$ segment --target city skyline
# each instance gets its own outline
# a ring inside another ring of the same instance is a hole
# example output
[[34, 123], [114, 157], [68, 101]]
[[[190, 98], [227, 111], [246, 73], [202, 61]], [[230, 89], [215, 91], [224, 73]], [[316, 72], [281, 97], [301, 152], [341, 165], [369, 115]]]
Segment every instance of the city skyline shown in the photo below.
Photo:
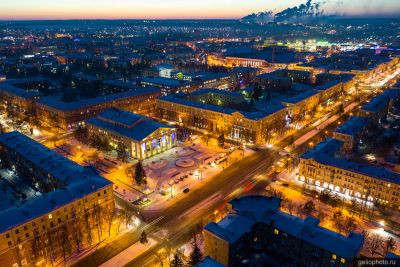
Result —
[[[187, 19], [191, 18], [196, 19], [237, 19], [251, 13], [270, 10], [276, 13], [281, 11], [289, 7], [297, 6], [306, 2], [303, 0], [290, 1], [286, 0], [278, 3], [273, 1], [261, 1], [251, 0], [246, 2], [238, 0], [229, 1], [225, 0], [186, 1], [178, 0], [167, 1], [152, 0], [144, 2], [121, 0], [117, 0], [112, 2], [105, 0], [98, 1], [88, 0], [83, 3], [77, 0], [67, 1], [59, 1], [39, 0], [34, 2], [23, 0], [13, 2], [9, 1], [2, 3], [2, 9], [0, 12], [0, 20], [30, 20], [53, 19]], [[394, 17], [400, 15], [400, 7], [397, 1], [392, 0], [374, 1], [367, 3], [363, 1], [352, 1], [350, 4], [343, 1], [330, 0], [320, 4], [320, 9], [324, 11], [324, 14], [339, 14], [343, 16], [372, 17]]]

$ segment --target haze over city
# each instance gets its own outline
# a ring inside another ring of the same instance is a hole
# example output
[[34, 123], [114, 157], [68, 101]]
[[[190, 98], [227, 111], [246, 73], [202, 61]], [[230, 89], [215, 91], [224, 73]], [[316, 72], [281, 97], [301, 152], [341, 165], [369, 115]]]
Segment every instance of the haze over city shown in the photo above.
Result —
[[[20, 0], [14, 1], [2, 0], [0, 3], [1, 7], [0, 14], [0, 19], [6, 20], [31, 19], [168, 19], [223, 18], [236, 19], [250, 13], [268, 10], [278, 12], [286, 8], [298, 5], [304, 3], [304, 1], [298, 0], [284, 0], [280, 1], [262, 0], [206, 0], [202, 1], [186, 0], [170, 0], [166, 1], [158, 0], [141, 1], [137, 0], [88, 0], [84, 1], [74, 0], [61, 0], [57, 1], [47, 0]], [[397, 17], [400, 13], [400, 9], [397, 0], [375, 0], [371, 1], [357, 0], [352, 1], [344, 0], [329, 0], [327, 1], [313, 1], [319, 4], [326, 14], [339, 14], [348, 16]]]

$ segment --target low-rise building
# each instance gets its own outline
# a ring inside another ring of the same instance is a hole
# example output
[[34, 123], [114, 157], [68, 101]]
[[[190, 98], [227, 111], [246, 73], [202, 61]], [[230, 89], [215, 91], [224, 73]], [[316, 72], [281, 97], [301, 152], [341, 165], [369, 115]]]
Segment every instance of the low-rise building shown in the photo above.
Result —
[[270, 255], [283, 266], [299, 265], [304, 266], [352, 266], [353, 259], [358, 256], [364, 240], [363, 236], [355, 233], [345, 236], [319, 226], [319, 220], [310, 216], [304, 219], [289, 214], [279, 210], [281, 200], [275, 197], [257, 196], [247, 196], [230, 200], [231, 212], [217, 224], [213, 222], [206, 225], [203, 232], [205, 245], [203, 254], [226, 266], [241, 266], [248, 256], [256, 250]]
[[121, 145], [127, 149], [130, 157], [142, 160], [148, 158], [172, 148], [176, 142], [176, 129], [168, 125], [157, 122], [149, 117], [113, 108], [111, 108], [101, 113], [96, 117], [90, 118], [85, 121], [85, 125], [88, 130], [89, 136], [96, 135], [108, 139], [108, 141], [116, 145]]
[[95, 221], [94, 216], [107, 216], [106, 214], [115, 210], [112, 183], [99, 175], [93, 167], [83, 167], [59, 155], [37, 142], [18, 132], [11, 132], [0, 135], [0, 152], [1, 172], [0, 186], [2, 190], [2, 196], [0, 200], [0, 266], [10, 267], [21, 266], [35, 266], [38, 262], [44, 266], [48, 266], [57, 261], [62, 259], [68, 242], [68, 248], [72, 251], [84, 248], [97, 241], [95, 224], [103, 221]]

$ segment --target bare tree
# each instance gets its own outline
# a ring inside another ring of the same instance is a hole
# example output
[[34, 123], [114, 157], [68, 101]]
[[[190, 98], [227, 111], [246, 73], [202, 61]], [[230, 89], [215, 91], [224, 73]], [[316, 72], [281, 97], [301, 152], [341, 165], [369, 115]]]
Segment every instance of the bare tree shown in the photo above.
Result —
[[61, 225], [63, 226], [57, 227], [57, 231], [59, 231], [58, 237], [59, 247], [60, 247], [62, 251], [62, 255], [64, 260], [65, 261], [68, 255], [69, 256], [71, 253], [71, 245], [69, 239], [68, 233], [69, 233], [67, 225], [67, 223], [65, 223]]
[[292, 200], [288, 200], [287, 205], [288, 210], [290, 214], [291, 215], [292, 215], [294, 210], [295, 206]]
[[105, 217], [107, 222], [108, 228], [108, 235], [110, 238], [111, 234], [111, 230], [113, 222], [116, 217], [116, 213], [115, 209], [113, 209], [107, 212]]
[[128, 226], [132, 221], [133, 211], [129, 210], [125, 210], [125, 225], [127, 230]]
[[314, 202], [310, 200], [311, 201], [307, 201], [304, 205], [303, 208], [303, 212], [308, 215], [309, 215], [315, 210], [315, 206]]
[[81, 219], [76, 216], [76, 212], [74, 211], [73, 210], [72, 215], [72, 238], [74, 243], [77, 251], [80, 252], [82, 245], [82, 236], [83, 238], [82, 229], [82, 224]]
[[322, 222], [324, 219], [326, 215], [326, 214], [321, 211], [319, 211], [317, 218]]
[[56, 252], [55, 243], [53, 239], [55, 235], [55, 232], [52, 230], [54, 229], [49, 229], [46, 233], [47, 243], [46, 249], [48, 250], [47, 256], [48, 255], [50, 261], [52, 266], [53, 266], [54, 263], [53, 263], [57, 256]]
[[86, 208], [85, 207], [84, 214], [84, 224], [86, 232], [86, 237], [87, 243], [91, 246], [93, 241], [92, 230], [91, 224], [90, 221], [90, 213], [88, 209]]
[[344, 221], [344, 227], [347, 232], [350, 232], [355, 230], [356, 226], [356, 225], [354, 217], [346, 217]]
[[341, 232], [343, 228], [343, 221], [344, 217], [342, 211], [340, 210], [336, 210], [333, 214], [332, 219], [336, 228]]
[[92, 212], [93, 219], [95, 223], [97, 231], [98, 236], [98, 240], [99, 242], [101, 241], [102, 233], [101, 212], [102, 214], [101, 210], [102, 212], [100, 205], [96, 204], [95, 204], [93, 208], [93, 214]]
[[371, 234], [369, 241], [370, 246], [370, 250], [373, 256], [377, 253], [379, 249], [382, 245], [383, 244], [383, 240], [381, 236], [378, 234], [373, 234], [372, 236]]
[[37, 262], [43, 255], [43, 248], [44, 243], [42, 241], [41, 235], [37, 229], [34, 229], [33, 234], [34, 235], [31, 241], [31, 252], [34, 258], [35, 262]]
[[165, 266], [164, 265], [164, 263], [165, 255], [163, 253], [159, 252], [155, 252], [155, 254], [154, 254], [156, 257], [157, 263], [159, 263], [161, 267]]
[[384, 242], [384, 249], [386, 253], [390, 252], [394, 250], [395, 250], [396, 244], [396, 242], [394, 238], [392, 237], [388, 237]]

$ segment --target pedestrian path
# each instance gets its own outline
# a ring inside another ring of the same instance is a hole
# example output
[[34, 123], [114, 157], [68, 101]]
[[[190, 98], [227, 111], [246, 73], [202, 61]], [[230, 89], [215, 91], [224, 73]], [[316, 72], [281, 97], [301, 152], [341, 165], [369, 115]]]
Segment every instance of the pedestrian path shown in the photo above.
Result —
[[145, 252], [149, 249], [150, 249], [158, 243], [153, 239], [148, 237], [148, 242], [147, 244], [143, 244], [139, 242], [136, 243], [132, 245], [120, 253], [115, 256], [99, 266], [102, 267], [108, 267], [123, 266], [128, 263], [133, 259], [137, 257]]

